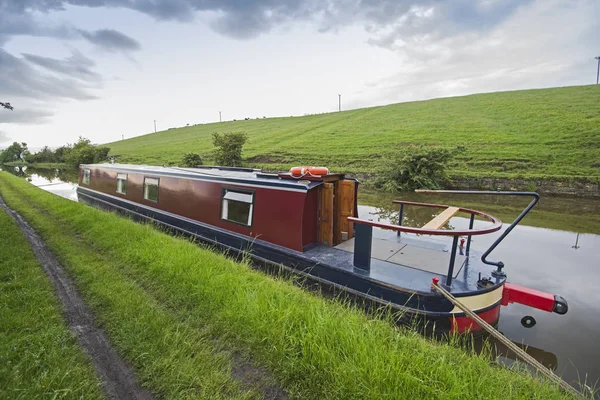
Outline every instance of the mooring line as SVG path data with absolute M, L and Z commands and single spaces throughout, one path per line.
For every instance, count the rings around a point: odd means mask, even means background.
M 515 353 L 520 358 L 531 365 L 549 379 L 556 383 L 566 391 L 580 398 L 586 398 L 585 396 L 548 368 L 546 367 L 507 338 L 492 326 L 463 304 L 437 282 L 433 282 L 432 286 L 453 304 L 459 308 L 469 317 L 483 328 L 491 335 Z
M 90 358 L 100 379 L 105 393 L 109 399 L 122 399 L 153 400 L 150 392 L 140 386 L 133 370 L 110 343 L 109 339 L 102 329 L 95 324 L 92 312 L 85 303 L 72 281 L 64 271 L 59 261 L 46 246 L 42 239 L 20 214 L 8 207 L 0 195 L 0 208 L 13 218 L 26 237 L 37 259 L 53 284 L 64 311 L 64 317 L 70 329 L 75 335 L 80 345 Z

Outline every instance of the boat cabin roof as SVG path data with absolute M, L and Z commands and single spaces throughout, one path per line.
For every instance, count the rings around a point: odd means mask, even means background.
M 266 173 L 258 169 L 229 167 L 207 166 L 193 168 L 170 166 L 156 166 L 125 164 L 82 164 L 80 168 L 89 168 L 110 169 L 119 172 L 129 172 L 142 174 L 150 176 L 165 176 L 196 180 L 217 181 L 221 181 L 225 183 L 235 183 L 249 185 L 255 185 L 285 189 L 290 189 L 300 191 L 308 191 L 315 187 L 319 186 L 324 182 L 312 180 L 283 178 L 277 173 Z

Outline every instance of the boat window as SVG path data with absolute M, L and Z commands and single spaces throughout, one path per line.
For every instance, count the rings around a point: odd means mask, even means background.
M 88 185 L 90 184 L 90 178 L 91 174 L 89 169 L 84 169 L 83 172 L 82 183 Z
M 122 194 L 126 194 L 127 184 L 127 174 L 117 174 L 117 185 L 116 192 Z
M 254 194 L 250 192 L 245 192 L 227 189 L 224 189 L 222 197 L 221 214 L 221 219 L 248 226 L 252 226 L 253 210 L 253 198 Z
M 159 182 L 159 178 L 144 178 L 144 199 L 156 202 L 158 202 Z

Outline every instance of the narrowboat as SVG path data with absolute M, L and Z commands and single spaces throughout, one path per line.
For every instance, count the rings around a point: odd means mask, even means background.
M 480 253 L 471 248 L 471 237 L 499 231 L 503 225 L 500 220 L 486 213 L 464 208 L 396 200 L 400 213 L 397 224 L 370 221 L 358 218 L 358 181 L 340 173 L 330 173 L 326 168 L 300 167 L 282 173 L 267 173 L 257 169 L 222 167 L 188 168 L 117 164 L 80 165 L 78 196 L 80 201 L 100 207 L 127 213 L 138 219 L 153 221 L 237 254 L 247 254 L 257 262 L 283 267 L 310 280 L 376 303 L 391 306 L 427 322 L 438 332 L 478 332 L 481 328 L 432 287 L 432 279 L 440 281 L 449 292 L 491 325 L 498 322 L 501 306 L 515 302 L 560 314 L 567 313 L 567 303 L 562 297 L 507 283 L 503 263 L 489 260 L 488 255 L 535 204 L 539 197 L 536 193 L 506 193 L 533 196 L 532 202 L 487 251 Z M 443 210 L 422 228 L 402 226 L 403 209 L 408 206 L 433 208 Z M 452 216 L 458 213 L 470 214 L 470 227 L 464 231 L 443 229 Z M 484 228 L 474 229 L 475 216 L 488 221 Z M 440 235 L 452 237 L 452 242 L 427 240 Z

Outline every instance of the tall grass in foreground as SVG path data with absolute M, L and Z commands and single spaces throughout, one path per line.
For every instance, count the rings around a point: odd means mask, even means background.
M 77 344 L 73 334 L 68 330 L 61 314 L 59 303 L 49 280 L 32 251 L 25 237 L 15 222 L 0 208 L 0 399 L 33 399 L 37 398 L 68 399 L 99 399 L 103 397 L 99 383 L 94 374 L 94 369 Z
M 134 364 L 145 384 L 165 397 L 177 397 L 185 387 L 196 389 L 199 384 L 217 386 L 222 375 L 204 375 L 200 383 L 189 372 L 191 346 L 214 346 L 215 353 L 224 347 L 239 352 L 257 364 L 266 366 L 293 398 L 419 399 L 486 398 L 560 399 L 569 398 L 554 386 L 524 373 L 495 367 L 485 358 L 469 354 L 458 348 L 429 341 L 414 333 L 395 327 L 387 321 L 366 316 L 362 311 L 312 295 L 283 280 L 274 279 L 222 256 L 157 231 L 150 226 L 137 224 L 120 217 L 65 200 L 31 187 L 26 183 L 5 173 L 0 173 L 0 191 L 10 205 L 20 211 L 42 235 L 75 276 L 85 296 L 119 348 Z M 212 354 L 198 353 L 195 358 L 209 361 Z M 161 326 L 155 324 L 156 314 L 162 318 Z M 176 386 L 179 391 L 165 390 Z M 182 336 L 183 340 L 170 340 Z M 164 357 L 165 353 L 177 356 Z

